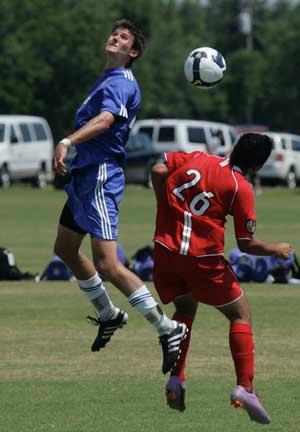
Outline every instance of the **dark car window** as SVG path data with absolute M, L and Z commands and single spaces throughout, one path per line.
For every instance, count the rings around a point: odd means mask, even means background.
M 287 146 L 286 139 L 282 138 L 281 141 L 281 145 L 282 149 L 287 149 Z
M 189 127 L 188 130 L 188 141 L 192 143 L 207 144 L 207 142 L 204 130 L 203 128 L 195 127 Z
M 126 151 L 129 153 L 141 151 L 150 151 L 152 148 L 152 142 L 149 137 L 149 136 L 144 133 L 140 133 L 130 135 L 128 142 L 126 146 Z
M 5 125 L 6 124 L 0 124 L 0 143 L 4 141 Z
M 29 128 L 27 124 L 23 123 L 21 123 L 20 126 L 20 128 L 22 136 L 24 142 L 31 142 L 32 140 Z
M 292 142 L 292 150 L 299 152 L 300 152 L 300 141 L 293 139 Z
M 153 137 L 153 127 L 149 126 L 144 126 L 139 129 L 139 133 L 147 135 L 151 140 Z
M 230 141 L 231 139 L 231 144 L 234 144 L 235 143 L 237 138 L 237 134 L 231 129 L 229 131 Z
M 11 126 L 10 139 L 11 143 L 14 144 L 20 143 L 19 142 L 18 136 L 17 134 L 14 126 Z
M 34 123 L 33 125 L 37 141 L 38 140 L 45 140 L 47 139 L 47 135 L 45 130 L 42 124 L 40 123 Z
M 175 128 L 172 126 L 161 126 L 159 130 L 158 141 L 165 142 L 170 142 L 175 141 Z
M 211 131 L 212 137 L 215 139 L 216 145 L 223 146 L 225 146 L 225 140 L 223 131 L 220 129 L 210 129 Z

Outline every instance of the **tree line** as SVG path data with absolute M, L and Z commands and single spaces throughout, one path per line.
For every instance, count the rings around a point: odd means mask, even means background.
M 300 133 L 300 109 L 298 109 L 300 96 L 300 5 L 287 1 L 279 1 L 272 5 L 267 1 L 255 0 L 251 1 L 253 22 L 251 50 L 247 45 L 246 37 L 239 28 L 239 2 L 235 0 L 213 0 L 203 3 L 197 0 L 100 0 L 0 0 L 1 13 L 0 42 L 0 100 L 1 114 L 25 114 L 40 115 L 48 119 L 56 140 L 73 130 L 74 112 L 105 65 L 104 46 L 114 21 L 121 18 L 127 18 L 137 23 L 146 34 L 147 46 L 144 56 L 134 64 L 134 71 L 142 89 L 143 100 L 139 118 L 156 117 L 168 117 L 202 119 L 238 124 L 250 123 L 268 125 L 270 129 Z M 213 46 L 224 55 L 227 65 L 227 71 L 223 82 L 213 89 L 207 90 L 196 89 L 186 81 L 183 72 L 183 64 L 188 53 L 198 46 Z

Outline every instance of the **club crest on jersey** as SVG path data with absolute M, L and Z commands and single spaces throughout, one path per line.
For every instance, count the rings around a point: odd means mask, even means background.
M 253 234 L 255 232 L 256 228 L 256 221 L 254 220 L 248 220 L 246 223 L 246 225 L 247 231 Z

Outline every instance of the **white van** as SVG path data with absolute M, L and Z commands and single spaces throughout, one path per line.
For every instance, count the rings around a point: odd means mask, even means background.
M 259 175 L 263 181 L 279 182 L 287 185 L 290 189 L 294 189 L 300 182 L 300 136 L 295 134 L 275 132 L 264 132 L 273 140 L 273 146 L 271 154 L 269 158 L 262 168 L 259 171 Z
M 48 181 L 52 179 L 53 138 L 47 121 L 43 118 L 34 116 L 16 115 L 0 115 L 0 185 L 7 188 L 13 180 L 22 180 L 29 179 L 38 187 L 45 187 Z
M 148 119 L 144 120 L 138 120 L 134 125 L 132 131 L 133 134 L 138 132 L 147 134 L 152 139 L 155 149 L 162 152 L 169 151 L 182 151 L 189 152 L 199 150 L 220 155 L 228 155 L 230 152 L 237 138 L 237 134 L 234 127 L 224 123 L 214 122 L 199 120 L 169 119 Z

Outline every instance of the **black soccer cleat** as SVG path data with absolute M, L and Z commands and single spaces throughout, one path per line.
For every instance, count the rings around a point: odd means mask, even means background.
M 98 334 L 91 347 L 91 351 L 95 352 L 98 351 L 106 345 L 110 340 L 116 330 L 123 327 L 128 321 L 128 316 L 126 312 L 120 310 L 116 318 L 105 321 L 100 321 L 99 317 L 98 319 L 88 316 L 87 320 L 97 326 L 99 326 Z
M 163 357 L 162 371 L 164 375 L 165 374 L 175 367 L 180 357 L 181 352 L 180 347 L 182 342 L 187 336 L 188 331 L 188 327 L 183 323 L 177 323 L 177 325 L 174 330 L 173 330 L 168 334 L 164 334 L 158 338 L 162 347 Z

